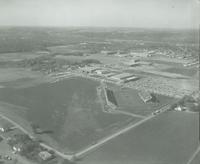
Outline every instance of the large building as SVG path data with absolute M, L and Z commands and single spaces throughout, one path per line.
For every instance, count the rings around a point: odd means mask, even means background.
M 108 78 L 109 77 L 116 75 L 118 73 L 112 72 L 110 72 L 104 75 L 104 76 Z
M 116 51 L 103 50 L 102 49 L 101 53 L 107 55 L 111 55 L 119 53 Z
M 118 74 L 110 77 L 110 79 L 111 79 L 117 82 L 118 83 L 124 83 L 132 81 L 139 79 L 140 78 L 132 74 L 128 73 L 120 73 L 122 74 Z
M 84 73 L 88 73 L 87 74 L 93 73 L 101 68 L 93 67 L 83 67 L 82 69 L 81 67 L 81 71 Z
M 138 66 L 140 65 L 139 60 L 140 59 L 134 59 L 136 60 L 127 61 L 123 63 L 125 65 L 129 67 L 133 67 Z
M 138 94 L 140 98 L 141 98 L 144 103 L 146 103 L 152 100 L 153 97 L 152 96 L 149 92 L 144 91 L 140 91 Z

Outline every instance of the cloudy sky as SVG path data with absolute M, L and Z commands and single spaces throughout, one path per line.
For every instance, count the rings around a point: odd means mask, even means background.
M 199 14 L 198 12 L 200 4 L 199 0 L 0 0 L 0 25 L 34 26 L 97 26 L 128 27 L 136 27 L 159 28 L 197 28 L 199 23 L 198 21 Z

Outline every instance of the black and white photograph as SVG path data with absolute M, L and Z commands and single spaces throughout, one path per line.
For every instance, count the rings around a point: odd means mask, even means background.
M 200 73 L 199 65 L 200 53 L 200 0 L 0 0 L 0 164 L 200 164 L 200 85 L 199 81 Z

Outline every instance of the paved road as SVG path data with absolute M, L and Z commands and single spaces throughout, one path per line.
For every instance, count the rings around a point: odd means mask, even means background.
M 23 132 L 33 138 L 36 138 L 29 133 L 31 132 L 29 132 L 24 128 L 14 121 L 0 113 L 0 117 L 6 120 L 11 123 L 17 128 L 18 128 Z M 43 143 L 40 143 L 41 146 L 48 149 L 52 150 L 58 155 L 66 159 L 71 160 L 72 160 L 73 156 L 74 155 L 67 155 L 61 152 L 60 152 L 53 148 Z
M 43 143 L 40 143 L 41 146 L 49 150 L 53 150 L 57 155 L 63 157 L 61 158 L 68 159 L 69 161 L 73 160 L 74 156 L 75 155 L 65 154 L 47 145 Z
M 157 115 L 151 115 L 134 124 L 130 125 L 129 126 L 124 128 L 113 134 L 99 141 L 95 144 L 77 153 L 72 155 L 70 154 L 65 154 L 43 143 L 39 144 L 42 146 L 48 149 L 52 150 L 58 155 L 65 159 L 72 160 L 75 158 L 81 158 L 85 156 L 92 151 L 96 150 L 96 149 L 109 141 L 122 134 L 129 131 L 130 130 L 142 124 L 156 116 Z M 21 130 L 26 134 L 30 136 L 30 133 L 25 129 L 19 125 L 19 124 L 5 116 L 1 114 L 0 113 L 0 117 L 4 118 L 5 119 L 14 125 Z M 166 105 L 159 110 L 162 111 L 158 114 L 160 114 L 168 110 L 169 109 L 169 105 Z
M 75 154 L 76 159 L 77 158 L 82 158 L 82 157 L 87 155 L 89 152 L 93 151 L 104 144 L 116 137 L 122 134 L 127 132 L 132 129 L 142 124 L 155 117 L 157 115 L 151 115 L 134 124 L 130 125 L 129 126 L 124 128 L 117 132 L 103 139 L 97 143 Z M 162 111 L 158 114 L 160 114 L 168 110 L 169 109 L 169 105 L 167 105 L 163 107 L 159 110 Z
M 14 121 L 0 113 L 0 117 L 6 120 L 12 124 L 17 128 L 19 129 L 26 134 L 33 138 L 35 138 L 29 133 L 31 132 L 29 132 L 24 128 L 20 125 Z
M 198 154 L 199 152 L 200 154 L 200 144 L 199 147 L 197 149 L 192 155 L 188 161 L 187 164 L 191 164 L 192 162 Z

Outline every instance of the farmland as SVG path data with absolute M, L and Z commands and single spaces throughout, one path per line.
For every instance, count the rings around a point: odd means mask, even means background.
M 41 146 L 39 150 L 45 149 L 57 158 L 51 162 L 68 160 L 82 164 L 101 164 L 142 163 L 151 163 L 181 164 L 188 160 L 196 148 L 197 138 L 198 119 L 196 114 L 198 110 L 190 109 L 199 107 L 199 95 L 197 91 L 199 87 L 198 45 L 195 31 L 185 30 L 164 30 L 121 28 L 59 28 L 19 27 L 15 28 L 0 28 L 0 113 L 3 118 L 15 125 L 15 129 L 2 134 L 6 138 L 12 138 L 17 133 L 24 133 L 29 136 Z M 142 91 L 151 97 L 147 103 L 138 95 Z M 177 104 L 184 96 L 186 102 Z M 194 161 L 199 159 L 198 155 Z

